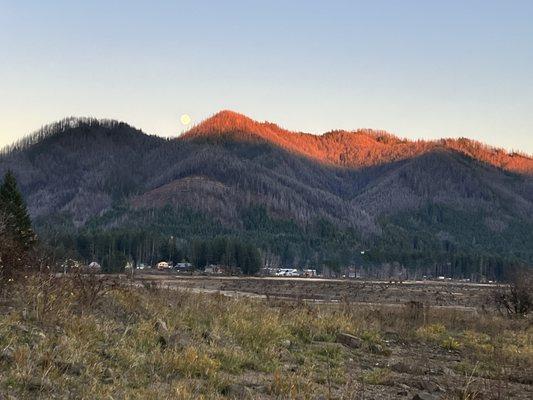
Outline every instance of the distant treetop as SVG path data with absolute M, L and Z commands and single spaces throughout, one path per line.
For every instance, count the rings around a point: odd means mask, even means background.
M 45 125 L 36 131 L 21 139 L 11 145 L 7 146 L 0 150 L 0 156 L 14 152 L 23 150 L 47 138 L 60 134 L 69 130 L 81 127 L 98 128 L 113 129 L 122 125 L 129 125 L 124 122 L 111 119 L 99 119 L 91 117 L 68 117 L 58 121 Z

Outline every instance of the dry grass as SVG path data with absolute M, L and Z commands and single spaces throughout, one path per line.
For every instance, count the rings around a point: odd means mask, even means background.
M 497 315 L 461 313 L 457 311 L 416 308 L 425 315 L 413 315 L 412 307 L 367 307 L 344 305 L 313 305 L 230 298 L 219 295 L 195 294 L 188 292 L 103 285 L 97 297 L 89 296 L 93 284 L 82 294 L 74 280 L 34 276 L 12 291 L 12 310 L 0 315 L 0 393 L 18 398 L 78 398 L 82 399 L 117 398 L 147 399 L 288 398 L 364 398 L 365 391 L 386 390 L 401 376 L 387 367 L 408 347 L 419 344 L 426 351 L 459 353 L 462 361 L 453 366 L 458 378 L 463 376 L 498 377 L 512 382 L 518 371 L 533 370 L 533 331 L 527 320 L 513 321 Z M 362 339 L 360 348 L 351 349 L 335 342 L 338 332 L 350 333 Z M 393 333 L 402 339 L 392 344 L 386 338 Z

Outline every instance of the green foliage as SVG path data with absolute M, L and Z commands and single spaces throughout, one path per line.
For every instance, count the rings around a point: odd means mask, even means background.
M 16 179 L 12 172 L 8 171 L 0 188 L 0 212 L 4 217 L 6 226 L 8 231 L 19 244 L 25 249 L 29 249 L 35 242 L 35 236 L 32 229 L 32 225 L 25 202 L 18 188 Z
M 429 203 L 417 211 L 408 211 L 381 218 L 383 233 L 375 242 L 370 251 L 364 257 L 371 263 L 379 263 L 396 261 L 413 271 L 417 270 L 428 276 L 447 276 L 455 278 L 504 279 L 506 270 L 533 262 L 533 248 L 524 245 L 533 242 L 533 225 L 526 220 L 517 220 L 510 223 L 497 234 L 486 227 L 486 214 L 481 210 L 474 212 L 457 210 L 451 207 L 433 203 Z
M 220 264 L 236 268 L 246 274 L 254 274 L 259 271 L 262 262 L 260 252 L 256 247 L 249 243 L 243 242 L 236 238 L 230 238 L 218 236 L 211 240 L 193 240 L 191 247 L 191 261 L 197 268 L 202 268 L 210 264 Z
M 128 260 L 126 256 L 122 253 L 118 251 L 113 251 L 103 258 L 102 268 L 103 272 L 110 273 L 114 273 L 123 272 L 126 264 Z
M 429 204 L 418 211 L 403 212 L 380 220 L 383 230 L 382 235 L 364 238 L 354 229 L 340 227 L 325 219 L 317 219 L 305 224 L 297 224 L 291 220 L 272 217 L 263 206 L 248 207 L 242 211 L 242 225 L 231 226 L 223 225 L 214 217 L 185 208 L 176 209 L 169 206 L 154 210 L 133 209 L 120 204 L 101 216 L 91 219 L 83 229 L 77 230 L 73 227 L 68 216 L 58 215 L 52 218 L 38 220 L 39 232 L 48 239 L 48 243 L 58 258 L 77 257 L 87 261 L 102 261 L 115 251 L 120 252 L 136 264 L 141 263 L 152 265 L 162 260 L 176 262 L 189 261 L 199 268 L 212 264 L 221 264 L 241 269 L 245 273 L 254 274 L 261 264 L 261 253 L 272 258 L 280 265 L 288 267 L 311 267 L 319 269 L 326 267 L 333 272 L 340 273 L 346 266 L 355 265 L 368 271 L 377 270 L 393 262 L 407 269 L 408 277 L 435 276 L 442 275 L 457 278 L 504 279 L 506 270 L 533 259 L 533 255 L 523 250 L 522 242 L 533 241 L 532 230 L 527 230 L 527 222 L 510 225 L 500 234 L 507 239 L 507 249 L 503 249 L 499 239 L 484 229 L 481 214 L 473 215 L 436 204 Z M 120 221 L 120 227 L 111 227 Z M 361 249 L 367 250 L 361 255 Z

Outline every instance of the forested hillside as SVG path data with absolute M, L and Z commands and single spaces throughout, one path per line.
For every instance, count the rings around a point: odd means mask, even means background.
M 171 253 L 174 258 L 196 258 L 191 249 L 218 237 L 247 249 L 252 244 L 261 250 L 263 261 L 271 265 L 292 265 L 337 268 L 355 263 L 368 266 L 393 263 L 407 268 L 466 277 L 475 272 L 498 277 L 508 264 L 533 262 L 533 159 L 524 154 L 510 153 L 464 139 L 410 142 L 386 133 L 366 130 L 352 132 L 336 131 L 320 136 L 286 131 L 273 124 L 257 122 L 236 113 L 225 111 L 214 116 L 177 139 L 166 139 L 147 135 L 123 122 L 89 119 L 68 119 L 44 128 L 35 134 L 4 150 L 0 156 L 0 174 L 12 169 L 25 196 L 39 236 L 55 248 L 57 256 L 101 260 L 117 255 L 138 262 L 153 263 Z
M 214 141 L 218 137 L 231 137 L 238 140 L 248 140 L 252 141 L 263 140 L 295 153 L 307 156 L 323 163 L 351 167 L 360 167 L 377 165 L 410 158 L 438 148 L 454 150 L 466 156 L 492 165 L 510 171 L 533 174 L 533 159 L 525 154 L 513 152 L 509 153 L 502 149 L 494 148 L 475 141 L 464 138 L 458 139 L 443 139 L 436 141 L 426 141 L 420 140 L 415 142 L 399 138 L 384 131 L 379 131 L 368 129 L 362 129 L 354 131 L 333 131 L 320 135 L 291 132 L 283 129 L 275 124 L 267 122 L 257 122 L 243 115 L 230 111 L 221 111 L 192 129 L 183 136 L 184 139 L 197 139 L 203 137 Z

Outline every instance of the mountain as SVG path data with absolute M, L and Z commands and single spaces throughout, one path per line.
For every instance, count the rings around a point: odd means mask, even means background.
M 3 151 L 0 157 L 0 173 L 13 170 L 27 199 L 30 211 L 43 238 L 101 232 L 148 232 L 152 235 L 177 237 L 184 241 L 221 234 L 242 236 L 255 243 L 266 253 L 286 264 L 302 263 L 309 264 L 334 260 L 351 263 L 364 248 L 373 262 L 398 262 L 404 265 L 456 261 L 458 257 L 500 257 L 527 262 L 533 262 L 533 158 L 525 154 L 511 153 L 466 139 L 445 139 L 434 141 L 409 141 L 381 131 L 334 131 L 319 135 L 291 132 L 269 122 L 258 122 L 234 112 L 223 110 L 174 140 L 147 135 L 123 122 L 91 119 L 66 119 L 46 127 Z
M 326 164 L 350 167 L 362 167 L 388 163 L 413 157 L 440 148 L 454 150 L 464 155 L 506 170 L 522 173 L 533 174 L 533 159 L 525 154 L 515 153 L 508 153 L 501 149 L 494 148 L 475 141 L 463 138 L 459 139 L 444 139 L 437 141 L 419 141 L 415 142 L 400 139 L 384 131 L 376 131 L 367 129 L 350 132 L 340 130 L 328 132 L 320 136 L 304 133 L 287 131 L 272 123 L 255 121 L 243 115 L 230 111 L 222 111 L 193 128 L 181 137 L 186 140 L 202 138 L 230 137 L 237 140 L 257 141 L 261 140 L 269 142 L 284 149 L 316 160 Z

